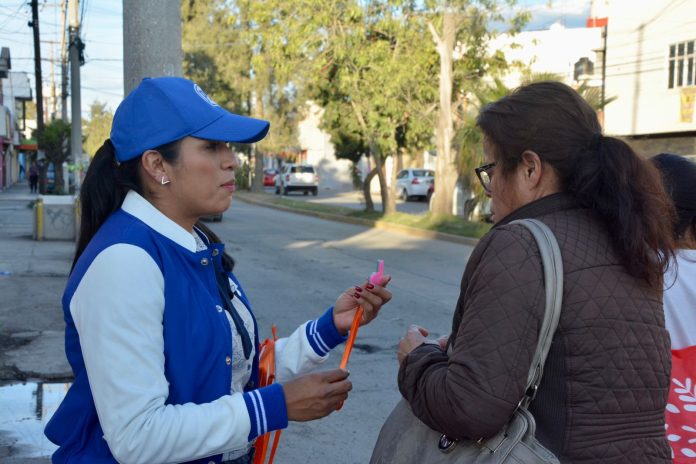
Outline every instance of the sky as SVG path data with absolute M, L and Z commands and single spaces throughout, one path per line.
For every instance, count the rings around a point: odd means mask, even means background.
M 81 18 L 81 37 L 86 46 L 84 53 L 86 62 L 81 68 L 81 109 L 83 118 L 89 118 L 89 106 L 96 100 L 104 103 L 114 111 L 123 97 L 122 0 L 80 0 Z M 31 85 L 34 90 L 33 31 L 26 23 L 31 20 L 31 9 L 28 1 L 12 0 L 0 0 L 0 47 L 10 47 L 12 71 L 23 71 L 29 74 Z M 39 18 L 41 42 L 42 78 L 45 86 L 51 86 L 51 69 L 57 92 L 60 93 L 61 13 L 60 8 L 61 0 L 39 0 Z M 532 30 L 545 29 L 559 20 L 565 27 L 583 27 L 589 14 L 591 0 L 518 0 L 518 7 L 528 9 L 532 14 L 532 20 L 525 29 Z

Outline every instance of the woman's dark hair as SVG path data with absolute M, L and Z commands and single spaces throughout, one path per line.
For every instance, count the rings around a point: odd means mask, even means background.
M 580 205 L 596 212 L 606 225 L 614 246 L 627 270 L 631 275 L 644 279 L 654 288 L 661 288 L 663 274 L 674 251 L 670 220 L 658 220 L 673 215 L 673 208 L 656 168 L 640 157 L 624 142 L 616 138 L 603 136 L 596 113 L 578 93 L 568 86 L 559 82 L 538 82 L 518 88 L 509 95 L 483 108 L 476 122 L 493 148 L 497 167 L 502 175 L 507 175 L 516 169 L 524 151 L 530 150 L 538 154 L 542 161 L 553 167 L 561 182 L 561 189 L 573 195 Z
M 133 190 L 144 197 L 140 174 L 141 156 L 122 163 L 116 161 L 114 145 L 108 138 L 97 151 L 88 168 L 80 190 L 80 203 L 81 207 L 80 228 L 75 254 L 71 269 L 72 270 L 89 243 L 108 217 L 120 208 L 129 190 Z M 174 164 L 178 158 L 180 141 L 178 140 L 153 149 L 161 154 L 166 161 Z M 195 224 L 212 242 L 221 243 L 220 238 L 199 221 Z M 228 271 L 232 271 L 235 262 L 226 252 L 223 256 L 223 266 Z
M 689 246 L 696 246 L 696 209 L 696 164 L 684 157 L 674 154 L 662 153 L 650 159 L 661 172 L 666 188 L 674 204 L 676 211 L 676 219 L 674 225 L 674 239 L 690 241 Z

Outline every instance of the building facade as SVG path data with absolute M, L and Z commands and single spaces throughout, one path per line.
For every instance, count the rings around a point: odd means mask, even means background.
M 529 31 L 523 31 L 513 36 L 502 34 L 489 43 L 491 51 L 502 51 L 508 63 L 512 65 L 509 70 L 501 79 L 504 85 L 509 88 L 514 88 L 520 85 L 527 75 L 552 74 L 559 77 L 566 84 L 573 86 L 586 81 L 588 85 L 597 87 L 601 85 L 601 60 L 602 40 L 601 29 L 592 27 L 568 28 L 559 23 L 555 23 L 549 29 Z
M 8 47 L 3 47 L 0 52 L 0 189 L 4 189 L 21 180 L 22 176 L 21 170 L 27 168 L 21 162 L 23 158 L 20 153 L 21 133 L 23 117 L 24 102 L 32 99 L 31 90 L 27 74 L 23 72 L 10 72 L 11 66 L 10 51 Z
M 606 85 L 606 96 L 616 98 L 606 107 L 605 122 L 605 133 L 623 137 L 641 154 L 648 156 L 661 152 L 672 152 L 687 155 L 696 154 L 696 119 L 694 115 L 694 100 L 696 96 L 696 0 L 638 2 L 630 0 L 610 0 L 608 10 Z

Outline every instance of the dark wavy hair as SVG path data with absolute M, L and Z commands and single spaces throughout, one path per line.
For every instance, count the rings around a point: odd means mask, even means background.
M 684 157 L 674 154 L 662 153 L 650 159 L 661 172 L 666 188 L 674 204 L 676 211 L 676 217 L 674 223 L 674 239 L 691 248 L 696 248 L 696 164 Z
M 551 165 L 559 177 L 562 190 L 573 195 L 581 206 L 594 210 L 606 225 L 614 246 L 628 273 L 638 278 L 644 279 L 654 288 L 661 288 L 663 273 L 674 250 L 670 220 L 658 220 L 673 217 L 673 207 L 661 181 L 659 173 L 651 163 L 639 157 L 624 141 L 603 135 L 596 113 L 580 95 L 570 87 L 559 82 L 538 82 L 518 88 L 509 95 L 484 107 L 476 122 L 493 148 L 496 161 L 504 176 L 516 170 L 524 151 L 530 150 L 538 154 L 542 161 Z
M 141 160 L 140 156 L 122 163 L 116 162 L 114 145 L 108 138 L 97 151 L 89 166 L 80 190 L 80 203 L 81 207 L 80 228 L 75 254 L 71 269 L 72 270 L 89 243 L 108 217 L 120 208 L 128 191 L 133 190 L 143 196 L 143 192 L 141 176 Z M 154 148 L 170 163 L 175 163 L 179 155 L 180 141 L 176 141 Z M 194 226 L 200 230 L 214 243 L 221 243 L 221 239 L 199 220 Z M 222 258 L 223 267 L 229 272 L 234 268 L 234 260 L 225 252 Z

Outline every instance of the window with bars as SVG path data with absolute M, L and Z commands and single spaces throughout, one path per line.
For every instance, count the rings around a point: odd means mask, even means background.
M 695 40 L 691 40 L 670 45 L 669 50 L 668 88 L 691 86 L 696 85 L 696 59 Z

